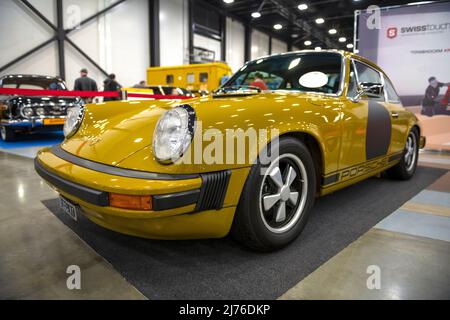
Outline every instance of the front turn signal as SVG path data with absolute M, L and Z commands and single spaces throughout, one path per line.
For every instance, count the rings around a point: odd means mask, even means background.
M 149 195 L 140 196 L 142 195 L 135 195 L 115 194 L 111 193 L 109 198 L 110 202 L 110 206 L 113 207 L 132 210 L 145 210 L 147 211 L 152 210 L 152 197 Z

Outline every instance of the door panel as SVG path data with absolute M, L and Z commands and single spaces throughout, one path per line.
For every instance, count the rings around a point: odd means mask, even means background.
M 403 151 L 406 141 L 408 125 L 409 114 L 402 105 L 398 96 L 391 82 L 387 77 L 383 75 L 384 85 L 385 88 L 386 106 L 390 113 L 391 117 L 392 125 L 391 146 L 389 152 L 391 154 Z
M 385 101 L 385 97 L 366 97 L 355 101 L 352 98 L 356 96 L 358 89 L 357 82 L 384 83 L 380 73 L 369 66 L 365 64 L 355 61 L 355 63 L 350 63 L 349 88 L 347 95 L 348 99 L 343 111 L 342 129 L 343 131 L 339 171 L 357 165 L 362 164 L 373 159 L 384 156 L 389 154 L 392 137 L 392 127 L 391 114 Z
M 368 104 L 368 100 L 362 100 L 355 102 L 348 100 L 345 104 L 342 110 L 343 114 L 342 119 L 342 133 L 341 148 L 339 166 L 339 170 L 354 166 L 354 165 L 362 163 L 366 161 L 366 132 L 367 126 Z

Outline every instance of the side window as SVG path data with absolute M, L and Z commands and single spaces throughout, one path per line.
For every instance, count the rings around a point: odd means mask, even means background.
M 166 84 L 168 84 L 169 85 L 174 83 L 174 76 L 171 74 L 167 75 L 166 76 Z
M 200 73 L 199 76 L 200 82 L 203 83 L 208 82 L 208 73 L 204 72 L 206 73 Z
M 358 91 L 357 82 L 356 73 L 353 66 L 353 63 L 351 63 L 350 72 L 350 76 L 348 88 L 347 97 L 349 97 L 351 98 L 356 96 Z
M 400 99 L 393 86 L 390 80 L 386 77 L 384 77 L 385 83 L 385 89 L 388 101 L 394 103 L 400 103 Z
M 374 69 L 368 66 L 367 65 L 357 61 L 355 61 L 354 60 L 356 69 L 358 81 L 360 83 L 382 84 L 383 82 L 380 73 Z M 372 94 L 368 94 L 370 98 L 375 98 L 384 100 L 384 96 L 382 94 L 381 96 Z
M 382 82 L 381 77 L 379 72 L 362 63 L 355 61 L 355 64 L 358 75 L 358 78 L 359 82 L 363 82 L 376 83 L 381 84 Z
M 194 73 L 191 73 L 187 74 L 187 83 L 189 84 L 193 84 L 195 81 L 195 77 Z

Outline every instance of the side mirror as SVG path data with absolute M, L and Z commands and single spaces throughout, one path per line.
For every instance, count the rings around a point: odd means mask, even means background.
M 384 87 L 383 85 L 379 83 L 361 82 L 362 83 L 358 83 L 358 91 L 357 95 L 352 99 L 355 101 L 359 100 L 362 96 L 364 96 L 378 98 L 382 97 L 384 92 Z

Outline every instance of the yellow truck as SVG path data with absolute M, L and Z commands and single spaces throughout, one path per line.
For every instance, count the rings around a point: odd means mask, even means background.
M 221 80 L 225 77 L 230 77 L 232 74 L 232 69 L 225 63 L 219 62 L 195 64 L 176 66 L 154 67 L 147 68 L 147 84 L 152 85 L 165 85 L 181 87 L 193 91 L 211 91 L 216 89 L 221 85 Z

